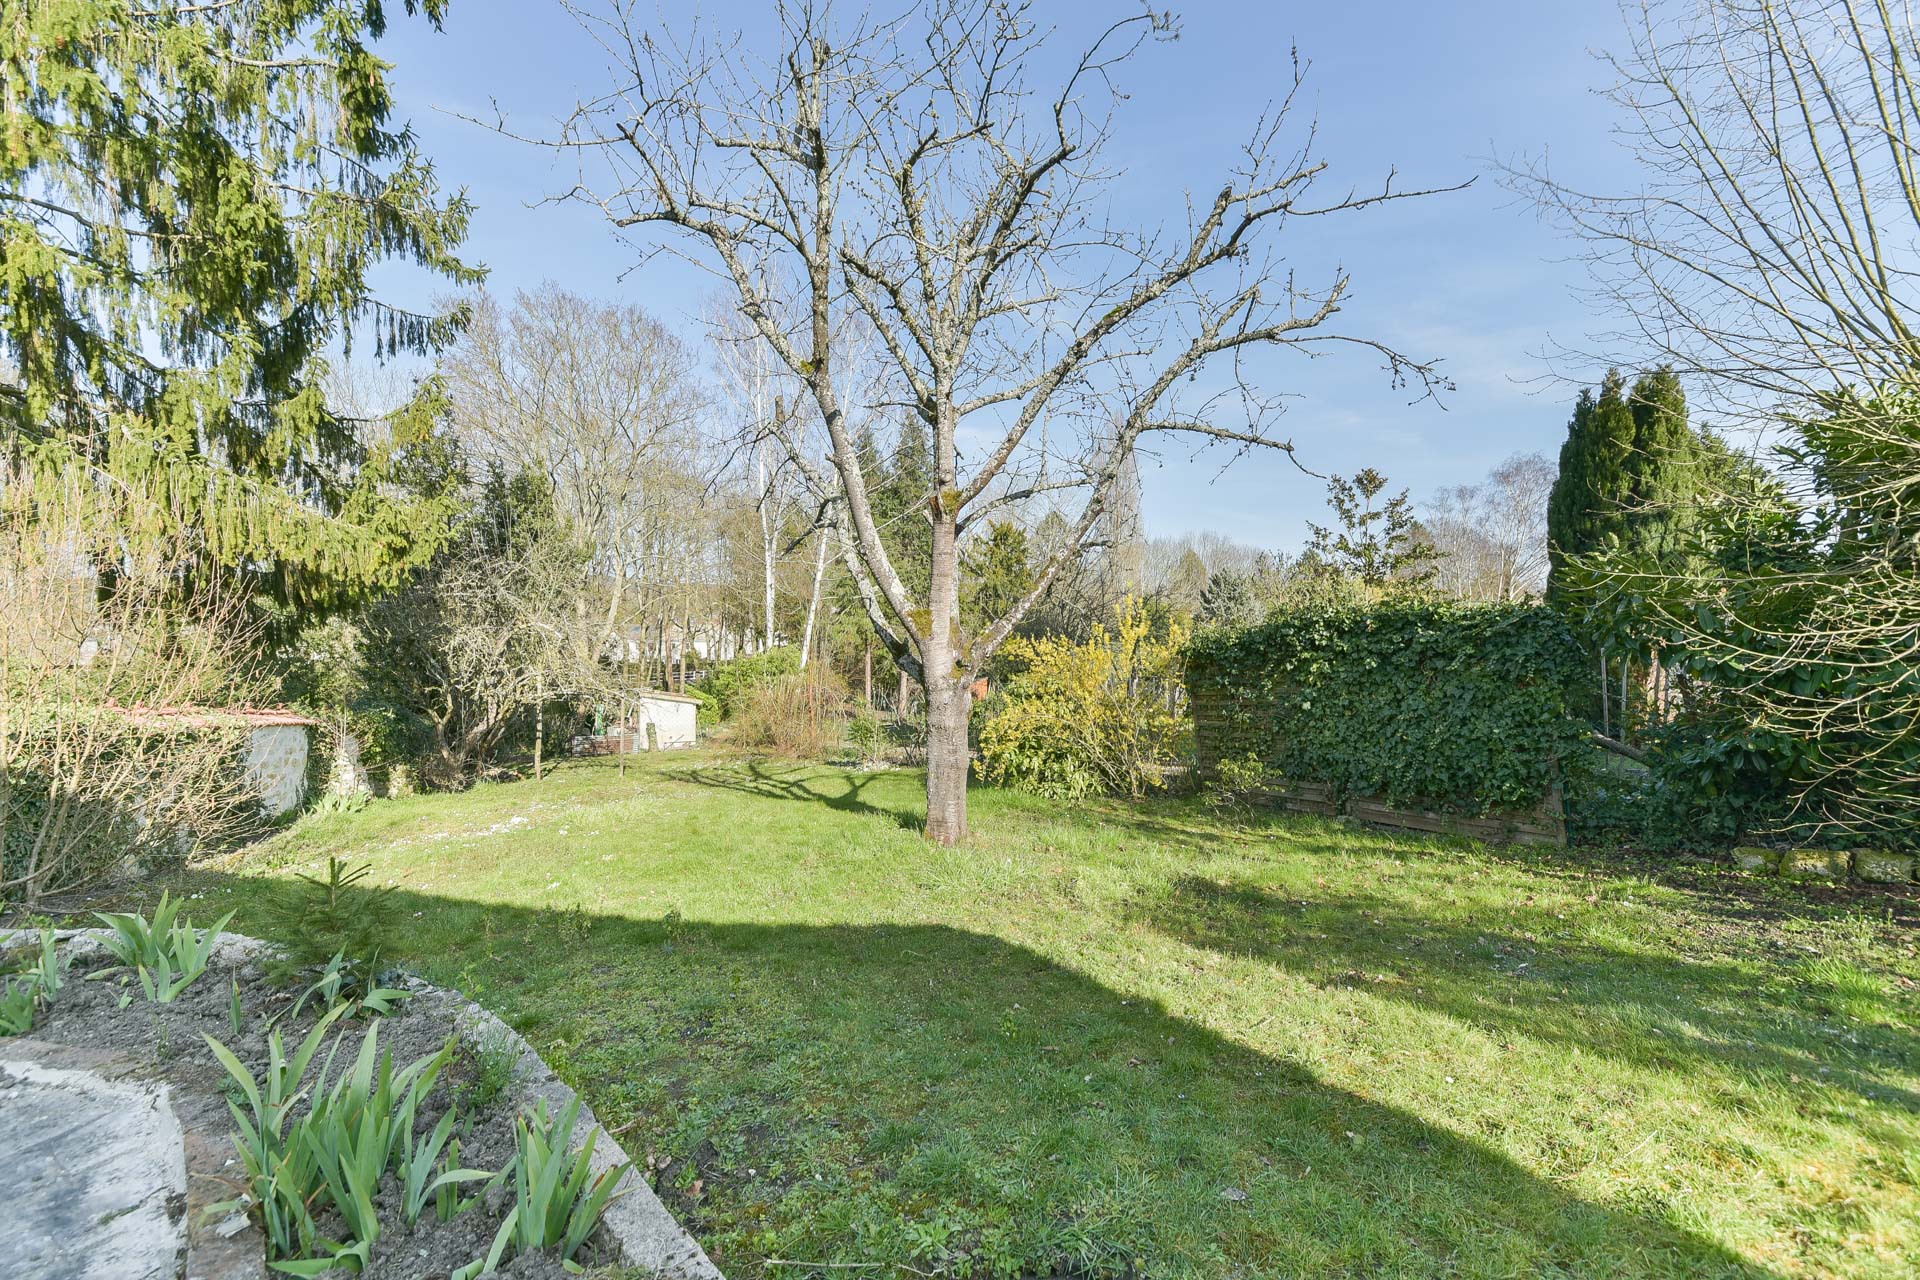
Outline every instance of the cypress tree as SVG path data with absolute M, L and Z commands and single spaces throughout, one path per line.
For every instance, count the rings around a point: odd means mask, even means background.
M 1707 477 L 1711 456 L 1725 449 L 1711 433 L 1690 427 L 1684 390 L 1671 367 L 1643 373 L 1628 390 L 1620 372 L 1610 370 L 1597 396 L 1585 389 L 1576 404 L 1548 507 L 1549 600 L 1564 599 L 1563 567 L 1570 557 L 1585 555 L 1612 545 L 1659 562 L 1680 555 Z
M 1561 575 L 1566 560 L 1601 548 L 1625 534 L 1629 468 L 1634 452 L 1635 426 L 1633 409 L 1627 401 L 1625 380 L 1618 370 L 1608 370 L 1597 398 L 1590 389 L 1581 390 L 1560 455 L 1559 472 L 1549 498 L 1547 528 L 1549 561 L 1548 600 L 1557 600 L 1561 594 Z
M 1634 428 L 1633 448 L 1626 465 L 1627 544 L 1663 560 L 1678 554 L 1681 533 L 1691 519 L 1691 504 L 1697 497 L 1699 439 L 1689 426 L 1685 396 L 1677 376 L 1669 366 L 1642 375 L 1632 387 L 1631 406 Z

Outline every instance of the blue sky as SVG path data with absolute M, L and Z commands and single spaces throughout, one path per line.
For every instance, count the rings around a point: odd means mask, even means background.
M 1420 498 L 1443 486 L 1475 480 L 1511 452 L 1558 450 L 1572 393 L 1538 358 L 1552 340 L 1575 341 L 1595 325 L 1577 294 L 1585 273 L 1565 240 L 1493 180 L 1492 157 L 1549 152 L 1556 173 L 1618 188 L 1633 179 L 1609 133 L 1616 116 L 1596 92 L 1609 78 L 1592 51 L 1621 43 L 1621 20 L 1612 0 L 1379 0 L 1304 4 L 1206 0 L 1181 10 L 1181 39 L 1149 47 L 1128 73 L 1117 127 L 1115 211 L 1149 225 L 1180 216 L 1186 191 L 1212 192 L 1258 113 L 1284 89 L 1291 45 L 1312 63 L 1304 104 L 1318 115 L 1329 190 L 1374 183 L 1392 166 L 1407 185 L 1438 185 L 1478 178 L 1469 190 L 1288 228 L 1280 242 L 1305 275 L 1343 265 L 1354 277 L 1344 325 L 1420 357 L 1439 356 L 1459 387 L 1440 408 L 1392 390 L 1375 362 L 1361 357 L 1274 360 L 1262 366 L 1263 386 L 1299 395 L 1285 425 L 1306 464 L 1321 472 L 1376 467 Z M 681 263 L 657 259 L 641 267 L 595 209 L 536 203 L 573 180 L 569 164 L 456 117 L 492 114 L 491 98 L 516 126 L 535 132 L 613 83 L 605 55 L 549 0 L 455 0 L 442 34 L 417 21 L 395 20 L 381 53 L 395 64 L 400 103 L 448 186 L 465 186 L 478 206 L 468 252 L 491 268 L 489 287 L 503 294 L 550 279 L 583 294 L 640 303 L 692 338 L 714 283 Z M 1294 548 L 1324 511 L 1321 487 L 1276 456 L 1246 458 L 1222 475 L 1218 460 L 1170 447 L 1142 465 L 1147 529 L 1155 535 L 1210 529 L 1259 546 Z M 723 28 L 762 21 L 760 4 L 704 4 L 702 20 Z M 1040 3 L 1070 18 L 1132 11 L 1130 4 Z M 693 8 L 662 3 L 666 22 Z

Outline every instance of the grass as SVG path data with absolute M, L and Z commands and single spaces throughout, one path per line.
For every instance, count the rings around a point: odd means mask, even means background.
M 662 1194 L 734 1280 L 862 1276 L 1914 1276 L 1920 1259 L 1920 1077 L 1913 897 L 1792 888 L 1706 870 L 1389 837 L 1310 820 L 1228 820 L 1188 801 L 1063 806 L 976 789 L 972 847 L 942 851 L 917 837 L 921 777 L 681 755 L 629 767 L 579 762 L 547 777 L 312 818 L 274 838 L 239 872 L 193 876 L 189 889 L 230 894 L 246 929 L 250 902 L 333 855 L 368 861 L 405 909 L 396 954 L 437 981 L 460 985 L 522 1030 L 656 1174 Z

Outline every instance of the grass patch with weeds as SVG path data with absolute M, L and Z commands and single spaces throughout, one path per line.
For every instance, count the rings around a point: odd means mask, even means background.
M 390 885 L 402 928 L 398 959 L 466 991 L 513 1023 L 592 1104 L 734 1279 L 891 1276 L 1912 1276 L 1920 1253 L 1920 1039 L 1916 1039 L 1914 898 L 1780 885 L 1702 868 L 1394 837 L 1303 819 L 1233 819 L 1184 800 L 1066 806 L 976 789 L 972 846 L 948 851 L 920 840 L 921 776 L 679 755 L 563 766 L 544 782 L 491 785 L 313 818 L 273 838 L 243 870 L 193 879 L 240 909 L 335 855 L 374 865 L 367 885 Z

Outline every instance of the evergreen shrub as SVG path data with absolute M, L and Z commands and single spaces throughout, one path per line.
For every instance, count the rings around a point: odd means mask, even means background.
M 1254 756 L 1279 779 L 1330 784 L 1340 796 L 1370 796 L 1394 805 L 1439 806 L 1476 814 L 1537 805 L 1561 777 L 1560 763 L 1584 742 L 1588 730 L 1569 712 L 1585 658 L 1561 617 L 1541 605 L 1472 603 L 1417 597 L 1388 597 L 1374 602 L 1337 602 L 1284 608 L 1253 628 L 1201 632 L 1186 649 L 1186 679 L 1195 707 L 1197 752 L 1203 769 L 1212 773 L 1221 761 Z

